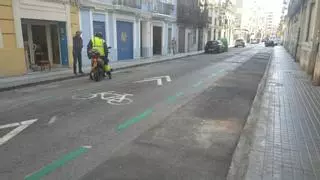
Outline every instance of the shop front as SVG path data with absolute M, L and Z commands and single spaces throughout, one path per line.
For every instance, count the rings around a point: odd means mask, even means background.
M 67 40 L 66 27 L 65 22 L 49 21 L 38 20 L 26 19 L 22 19 L 22 30 L 25 53 L 25 57 L 27 66 L 29 70 L 36 71 L 41 66 L 49 63 L 51 67 L 59 67 L 68 66 L 68 49 Z
M 72 63 L 71 53 L 72 43 L 72 37 L 73 29 L 79 29 L 78 26 L 79 17 L 76 10 L 73 15 L 72 5 L 58 1 L 53 2 L 40 0 L 16 0 L 14 6 L 15 10 L 15 22 L 17 30 L 17 44 L 20 44 L 24 50 L 26 68 L 29 72 L 60 67 L 69 67 Z

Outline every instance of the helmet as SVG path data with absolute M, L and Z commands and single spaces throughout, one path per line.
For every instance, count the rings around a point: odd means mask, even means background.
M 101 32 L 98 32 L 94 35 L 101 38 L 103 38 L 103 36 Z

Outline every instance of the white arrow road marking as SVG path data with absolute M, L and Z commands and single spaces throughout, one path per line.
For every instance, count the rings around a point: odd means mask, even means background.
M 0 146 L 5 143 L 12 138 L 18 134 L 32 124 L 38 120 L 39 119 L 34 119 L 30 120 L 24 121 L 18 123 L 14 123 L 0 126 L 0 129 L 4 129 L 6 128 L 17 127 L 2 137 L 0 139 Z
M 171 82 L 172 81 L 170 77 L 171 76 L 160 76 L 158 77 L 147 78 L 143 80 L 137 81 L 135 82 L 138 83 L 152 81 L 157 81 L 157 85 L 161 86 L 162 84 L 163 86 L 162 79 L 165 78 L 167 82 Z

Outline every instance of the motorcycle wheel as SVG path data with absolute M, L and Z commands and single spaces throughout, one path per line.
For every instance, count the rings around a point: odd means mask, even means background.
M 96 82 L 100 81 L 99 75 L 98 72 L 95 72 L 94 75 L 94 79 Z
M 93 80 L 94 80 L 94 75 L 95 73 L 91 71 L 89 75 L 90 79 Z
M 98 71 L 94 74 L 96 74 L 96 78 L 95 79 L 97 82 L 101 80 L 102 80 L 104 71 L 103 70 L 103 69 L 99 67 L 97 70 Z

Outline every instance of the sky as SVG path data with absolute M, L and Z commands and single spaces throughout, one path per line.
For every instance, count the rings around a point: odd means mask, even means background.
M 266 12 L 274 12 L 275 16 L 276 23 L 280 22 L 281 13 L 282 9 L 282 6 L 283 0 L 244 0 L 244 6 L 247 6 L 251 4 L 255 1 L 259 4 L 264 8 Z

